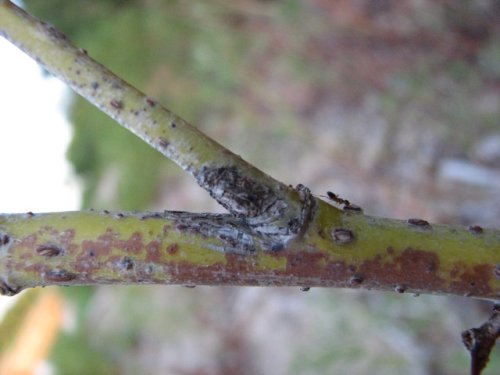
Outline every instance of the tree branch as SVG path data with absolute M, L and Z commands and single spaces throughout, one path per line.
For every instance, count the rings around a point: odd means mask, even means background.
M 6 294 L 14 294 L 26 287 L 55 284 L 63 285 L 117 283 L 133 283 L 314 286 L 363 288 L 418 293 L 449 294 L 495 299 L 500 298 L 500 231 L 476 227 L 465 228 L 430 224 L 420 218 L 403 221 L 369 217 L 354 206 L 332 194 L 332 199 L 342 210 L 313 197 L 302 184 L 294 188 L 278 182 L 225 149 L 90 58 L 86 52 L 71 45 L 65 36 L 50 26 L 38 21 L 6 0 L 0 0 L 0 33 L 33 57 L 48 70 L 65 81 L 79 93 L 190 173 L 220 203 L 229 210 L 230 215 L 193 214 L 181 212 L 149 213 L 122 213 L 96 212 L 0 215 L 0 290 Z

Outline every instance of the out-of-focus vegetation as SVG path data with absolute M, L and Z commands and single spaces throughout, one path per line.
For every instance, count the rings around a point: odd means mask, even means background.
M 320 194 L 331 189 L 362 205 L 367 213 L 396 217 L 422 216 L 435 221 L 499 225 L 500 195 L 482 187 L 475 190 L 449 183 L 440 175 L 444 158 L 458 158 L 472 163 L 480 141 L 500 132 L 500 4 L 496 1 L 349 1 L 165 0 L 25 0 L 26 7 L 35 15 L 54 24 L 95 59 L 254 164 L 287 183 L 304 183 Z M 422 297 L 408 302 L 405 296 L 337 291 L 316 291 L 306 294 L 289 290 L 152 288 L 148 287 L 67 289 L 68 303 L 78 311 L 78 330 L 61 334 L 51 359 L 62 374 L 67 373 L 281 374 L 366 373 L 451 374 L 466 373 L 467 354 L 459 344 L 459 331 L 479 322 L 483 306 L 461 301 Z M 175 166 L 84 101 L 73 95 L 67 109 L 74 133 L 68 156 L 85 185 L 84 207 L 130 209 L 188 209 L 200 211 L 211 205 L 198 197 L 203 195 Z M 497 350 L 486 374 L 495 372 L 500 357 Z M 491 173 L 500 169 L 490 158 Z
M 37 297 L 37 292 L 30 292 L 23 293 L 23 294 L 16 303 L 14 307 L 7 311 L 6 315 L 2 318 L 2 322 L 0 325 L 0 335 L 3 339 L 0 343 L 0 353 L 3 353 L 7 350 L 8 346 L 12 344 L 12 340 L 15 336 L 25 316 L 27 311 Z
M 430 160 L 442 149 L 455 154 L 465 153 L 477 132 L 486 132 L 497 127 L 498 111 L 465 104 L 480 99 L 498 86 L 499 74 L 498 24 L 493 16 L 499 12 L 497 2 L 430 3 L 378 1 L 354 5 L 344 0 L 333 5 L 327 1 L 317 0 L 307 4 L 295 0 L 279 1 L 138 1 L 29 1 L 25 4 L 34 14 L 53 23 L 99 61 L 188 120 L 264 168 L 284 170 L 291 155 L 301 155 L 317 143 L 317 133 L 334 138 L 349 137 L 333 156 L 348 164 L 359 157 L 358 142 L 350 142 L 363 131 L 353 130 L 341 135 L 322 128 L 322 121 L 314 118 L 328 110 L 329 103 L 333 97 L 348 111 L 360 111 L 366 122 L 380 113 L 362 113 L 375 106 L 387 120 L 381 149 L 364 156 L 369 167 L 389 169 L 406 145 L 399 137 L 408 137 L 402 117 L 411 117 L 419 133 L 435 139 L 427 147 Z M 180 172 L 155 152 L 82 100 L 74 97 L 68 110 L 74 129 L 74 137 L 68 155 L 77 173 L 84 177 L 85 188 L 84 206 L 130 209 L 143 209 L 160 200 L 162 186 L 171 186 Z M 277 153 L 273 145 L 278 142 L 286 146 L 287 152 Z M 287 177 L 287 172 L 278 172 L 280 176 Z M 364 127 L 375 128 L 368 122 Z

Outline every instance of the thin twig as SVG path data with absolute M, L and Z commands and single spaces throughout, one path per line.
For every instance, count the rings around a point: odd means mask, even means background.
M 278 237 L 277 240 L 284 244 L 299 234 L 310 219 L 313 200 L 307 189 L 296 190 L 276 180 L 243 160 L 134 87 L 91 58 L 85 50 L 75 47 L 65 35 L 50 25 L 34 18 L 7 0 L 0 0 L 0 34 L 33 58 L 48 71 L 65 82 L 76 92 L 173 161 L 195 178 L 198 184 L 204 188 L 233 215 L 246 218 L 249 224 L 257 232 Z

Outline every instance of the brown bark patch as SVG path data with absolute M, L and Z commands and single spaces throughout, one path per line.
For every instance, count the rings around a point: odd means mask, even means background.
M 158 241 L 155 240 L 150 242 L 146 245 L 146 262 L 162 263 L 161 262 L 162 259 L 160 251 L 160 245 Z
M 480 295 L 484 296 L 487 295 L 491 295 L 492 291 L 489 284 L 492 276 L 492 268 L 489 264 L 477 265 L 471 269 L 467 268 L 464 264 L 457 264 L 453 270 L 453 276 L 457 278 L 450 285 L 450 292 L 469 296 Z
M 390 256 L 391 261 L 387 262 L 387 259 L 380 256 L 375 257 L 373 260 L 363 262 L 359 268 L 359 272 L 365 276 L 366 283 L 375 284 L 374 286 L 384 286 L 384 290 L 392 285 L 394 289 L 401 285 L 405 285 L 405 289 L 427 291 L 435 291 L 442 290 L 445 285 L 444 280 L 438 276 L 437 271 L 439 267 L 439 259 L 437 254 L 429 251 L 407 248 L 398 256 L 393 248 L 388 248 L 387 252 Z

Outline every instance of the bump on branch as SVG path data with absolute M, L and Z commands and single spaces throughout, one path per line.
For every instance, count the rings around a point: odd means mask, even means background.
M 471 355 L 471 362 L 470 375 L 480 375 L 482 371 L 486 366 L 489 360 L 490 353 L 495 345 L 496 341 L 500 335 L 500 304 L 495 304 L 493 308 L 493 315 L 480 327 L 467 330 L 462 333 L 462 342 L 469 351 Z

